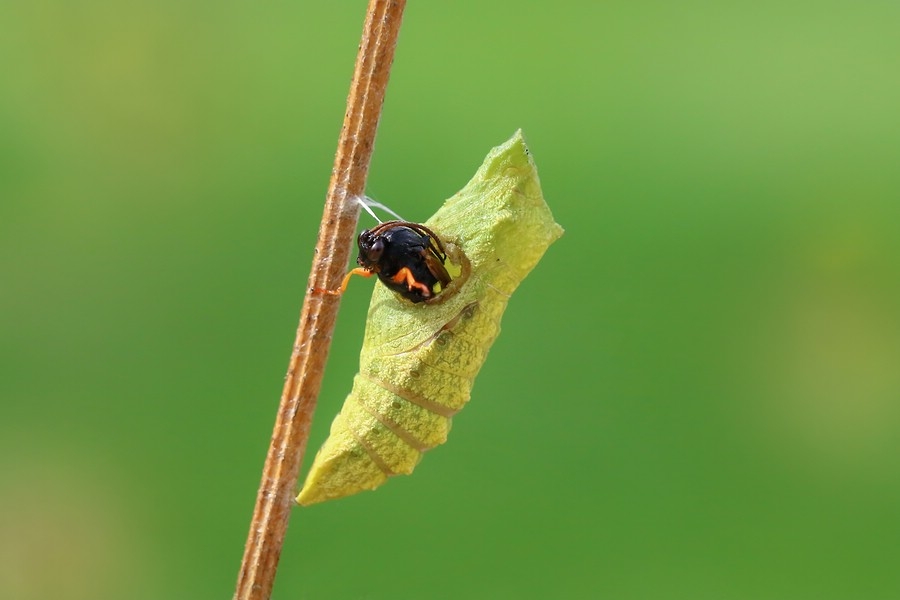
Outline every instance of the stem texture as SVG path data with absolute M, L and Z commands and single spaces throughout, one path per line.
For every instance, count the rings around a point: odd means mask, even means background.
M 270 596 L 296 490 L 298 477 L 321 384 L 340 301 L 339 296 L 313 291 L 338 289 L 349 259 L 360 212 L 354 198 L 364 193 L 370 161 L 406 0 L 370 0 L 343 123 L 296 338 L 257 497 L 234 596 L 235 600 L 267 600 Z

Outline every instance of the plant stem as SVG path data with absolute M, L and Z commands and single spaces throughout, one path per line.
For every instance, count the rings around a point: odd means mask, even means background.
M 372 150 L 406 0 L 370 0 L 334 164 L 297 334 L 268 452 L 234 596 L 235 600 L 267 600 L 270 596 L 297 485 L 298 476 L 323 375 L 339 305 L 339 297 L 311 290 L 338 289 L 350 255 L 360 209 L 353 198 L 364 193 Z

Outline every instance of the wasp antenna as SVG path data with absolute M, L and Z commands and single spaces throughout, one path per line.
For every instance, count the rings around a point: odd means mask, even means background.
M 357 199 L 364 208 L 374 217 L 374 215 L 370 207 L 378 208 L 388 213 L 392 216 L 401 221 L 406 221 L 403 218 L 387 206 L 367 196 L 362 196 Z M 380 224 L 382 221 L 376 217 L 375 217 Z
M 370 203 L 373 202 L 371 199 L 365 196 L 357 196 L 355 199 L 358 204 L 371 216 L 379 223 L 379 224 L 383 222 L 378 218 L 370 207 Z

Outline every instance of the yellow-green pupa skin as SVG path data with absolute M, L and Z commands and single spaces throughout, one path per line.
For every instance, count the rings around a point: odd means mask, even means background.
M 431 302 L 411 303 L 377 282 L 373 293 L 360 360 L 360 371 L 354 379 L 352 390 L 331 426 L 330 436 L 318 452 L 297 500 L 303 506 L 377 488 L 391 475 L 411 473 L 425 451 L 446 441 L 452 418 L 469 400 L 472 384 L 499 330 L 500 320 L 511 294 L 562 232 L 544 201 L 535 167 L 520 130 L 509 141 L 493 149 L 470 182 L 425 223 L 445 244 L 460 249 L 471 265 Z

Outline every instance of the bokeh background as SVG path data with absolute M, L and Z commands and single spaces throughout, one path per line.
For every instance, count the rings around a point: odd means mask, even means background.
M 429 453 L 413 477 L 395 479 L 378 491 L 294 512 L 275 588 L 275 598 L 360 598 L 875 599 L 900 597 L 900 35 L 900 4 L 892 2 L 409 2 L 369 180 L 369 193 L 412 220 L 423 220 L 469 179 L 487 151 L 523 127 L 556 218 L 567 230 L 513 299 L 469 407 L 456 418 L 449 444 Z M 228 599 L 233 588 L 299 313 L 366 2 L 84 2 L 0 2 L 0 599 Z M 371 281 L 356 280 L 345 297 L 306 463 L 321 444 L 355 374 Z

